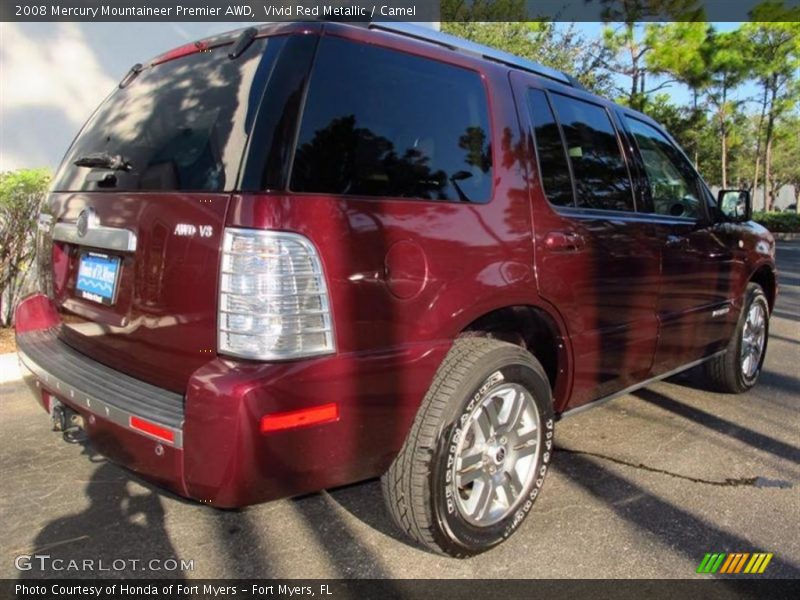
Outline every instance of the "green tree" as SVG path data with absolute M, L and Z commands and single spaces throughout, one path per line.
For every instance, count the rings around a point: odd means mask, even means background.
M 483 22 L 496 20 L 501 18 L 518 21 L 525 21 L 528 17 L 525 0 L 442 0 L 440 4 L 440 17 L 443 26 L 449 22 Z
M 739 189 L 752 189 L 752 166 L 755 155 L 755 131 L 757 124 L 757 119 L 755 115 L 737 111 L 731 117 L 729 121 L 728 152 L 728 183 L 733 187 Z
M 648 21 L 703 21 L 705 16 L 702 0 L 586 0 L 587 4 L 594 2 L 602 6 L 602 17 L 605 22 L 621 22 L 628 23 Z
M 772 167 L 773 173 L 770 185 L 769 196 L 775 198 L 779 190 L 785 185 L 794 186 L 795 202 L 797 206 L 800 192 L 800 115 L 793 113 L 786 115 L 777 123 Z M 800 206 L 795 209 L 800 213 Z
M 694 153 L 696 166 L 698 159 L 698 146 L 699 132 L 708 125 L 708 119 L 702 110 L 696 110 L 688 106 L 683 106 L 673 103 L 669 94 L 665 93 L 659 93 L 647 99 L 643 112 L 664 126 L 669 133 L 677 140 L 685 151 Z
M 745 43 L 740 30 L 722 33 L 717 32 L 712 29 L 708 39 L 708 83 L 704 91 L 717 124 L 720 152 L 720 181 L 723 188 L 728 186 L 728 157 L 732 123 L 733 118 L 741 104 L 733 95 L 734 90 L 747 78 L 750 70 L 750 63 L 745 47 Z
M 38 215 L 50 181 L 50 173 L 45 169 L 24 169 L 16 171 L 0 173 L 0 322 L 4 327 L 13 323 L 13 310 L 16 302 L 29 284 L 35 250 L 35 239 Z
M 775 189 L 772 180 L 772 160 L 776 121 L 783 114 L 792 109 L 797 101 L 800 89 L 797 73 L 800 63 L 800 7 L 786 8 L 779 2 L 770 1 L 760 4 L 752 13 L 753 21 L 742 26 L 742 34 L 747 41 L 751 65 L 756 79 L 761 89 L 760 115 L 756 132 L 756 149 L 753 180 L 754 188 L 758 188 L 763 148 L 763 163 L 768 210 L 774 203 L 775 197 L 771 190 Z
M 647 97 L 646 84 L 646 55 L 651 49 L 648 39 L 643 33 L 644 27 L 632 21 L 616 27 L 606 26 L 603 30 L 603 60 L 605 68 L 616 74 L 624 77 L 630 80 L 629 89 L 617 88 L 621 101 L 636 110 L 642 111 L 645 106 Z
M 689 22 L 677 22 L 659 26 L 650 26 L 647 33 L 651 49 L 646 59 L 647 67 L 651 73 L 667 77 L 686 86 L 692 94 L 691 121 L 699 121 L 702 111 L 698 100 L 709 81 L 707 64 L 708 60 L 708 40 L 710 31 L 707 23 Z M 693 156 L 696 167 L 699 163 L 697 131 L 693 123 L 691 128 L 686 132 L 685 147 Z
M 442 22 L 442 31 L 459 37 L 502 50 L 569 74 L 575 77 L 589 90 L 599 94 L 607 93 L 610 89 L 610 75 L 601 69 L 599 62 L 595 57 L 599 46 L 586 39 L 578 33 L 574 26 L 561 26 L 549 21 L 517 22 L 473 22 Z
M 759 125 L 759 117 L 755 114 L 741 114 L 732 128 L 731 141 L 730 146 L 736 150 L 729 150 L 729 179 L 733 182 L 733 186 L 737 188 L 748 189 L 753 193 L 755 202 L 757 197 L 753 188 L 753 166 L 758 151 L 757 144 L 757 132 Z
M 650 25 L 646 26 L 642 23 L 649 20 L 692 21 L 702 20 L 704 13 L 701 4 L 698 0 L 598 0 L 603 7 L 602 16 L 606 23 L 613 22 L 619 24 L 613 27 L 608 25 L 603 29 L 603 50 L 602 59 L 606 68 L 615 73 L 629 79 L 630 83 L 628 89 L 620 89 L 620 100 L 636 110 L 644 110 L 648 95 L 665 87 L 670 82 L 663 82 L 649 91 L 646 86 L 648 71 L 648 55 L 655 46 L 661 26 Z

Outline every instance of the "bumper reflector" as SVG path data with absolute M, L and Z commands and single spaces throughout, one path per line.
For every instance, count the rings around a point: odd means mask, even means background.
M 268 433 L 288 429 L 301 427 L 337 421 L 339 417 L 338 405 L 335 402 L 315 407 L 266 415 L 261 418 L 261 433 Z
M 131 416 L 129 420 L 129 424 L 132 429 L 138 430 L 170 443 L 174 443 L 174 432 L 168 429 L 135 416 Z
M 43 390 L 41 395 L 42 401 L 43 406 L 48 413 L 52 413 L 53 397 L 49 392 Z

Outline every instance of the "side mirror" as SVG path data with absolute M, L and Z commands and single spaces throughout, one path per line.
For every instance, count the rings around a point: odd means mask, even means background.
M 745 222 L 750 220 L 752 216 L 752 205 L 750 192 L 746 190 L 720 190 L 718 194 L 718 207 L 727 220 L 733 222 Z

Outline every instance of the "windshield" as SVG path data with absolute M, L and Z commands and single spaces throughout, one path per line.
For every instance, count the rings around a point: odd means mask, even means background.
M 257 40 L 237 59 L 228 58 L 229 45 L 196 53 L 145 69 L 124 87 L 115 91 L 92 116 L 69 150 L 54 181 L 54 191 L 87 191 L 111 187 L 116 190 L 225 191 L 233 189 L 251 123 L 276 52 L 274 46 L 281 45 L 277 37 L 268 43 L 266 38 Z M 97 158 L 99 154 L 107 163 L 111 156 L 127 162 L 128 168 L 111 170 Z M 75 166 L 76 161 L 89 166 Z

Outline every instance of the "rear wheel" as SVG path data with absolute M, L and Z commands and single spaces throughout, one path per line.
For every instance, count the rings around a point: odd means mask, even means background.
M 747 286 L 744 304 L 737 326 L 724 354 L 714 358 L 705 364 L 705 372 L 709 381 L 716 390 L 729 393 L 743 393 L 754 386 L 760 374 L 765 356 L 769 331 L 769 306 L 762 288 L 757 284 L 752 283 Z
M 465 557 L 485 551 L 509 537 L 526 517 L 543 484 L 552 451 L 553 417 L 549 382 L 540 364 L 530 353 L 515 345 L 490 339 L 469 338 L 457 340 L 440 369 L 421 407 L 411 431 L 400 453 L 382 480 L 384 496 L 392 516 L 399 526 L 419 542 L 436 551 L 458 557 Z

